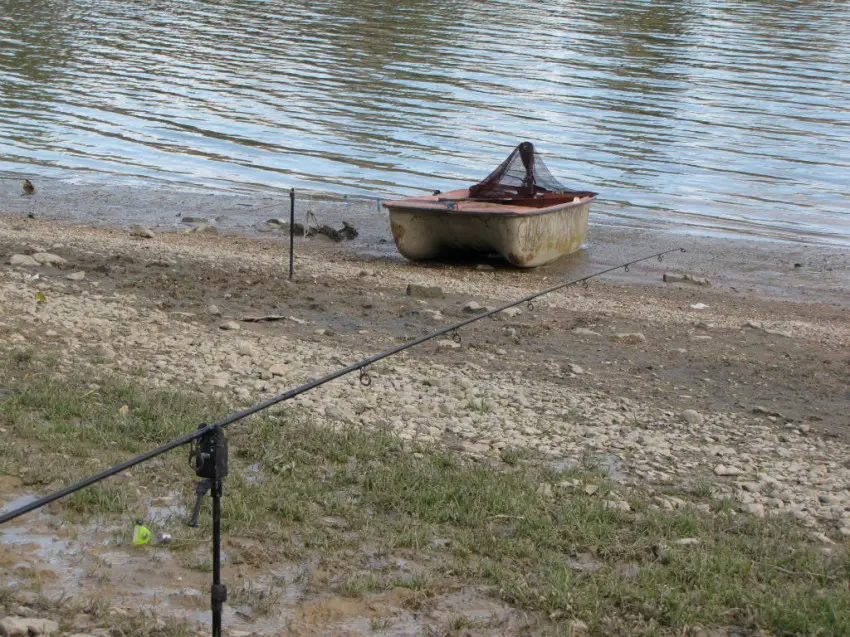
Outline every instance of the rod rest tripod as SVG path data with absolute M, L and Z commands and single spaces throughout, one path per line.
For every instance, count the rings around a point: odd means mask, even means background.
M 213 561 L 213 582 L 211 587 L 212 633 L 213 637 L 221 637 L 222 619 L 222 608 L 227 599 L 227 587 L 221 583 L 221 535 L 220 531 L 221 515 L 220 503 L 222 492 L 222 479 L 228 475 L 228 444 L 221 427 L 215 427 L 192 443 L 190 454 L 190 464 L 200 479 L 195 489 L 196 499 L 192 516 L 187 525 L 197 527 L 200 510 L 203 497 L 207 492 L 211 491 L 213 509 L 212 513 L 213 533 L 212 553 Z M 203 429 L 208 426 L 203 424 L 198 429 Z

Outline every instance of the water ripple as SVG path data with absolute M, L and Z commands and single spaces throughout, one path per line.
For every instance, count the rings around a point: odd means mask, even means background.
M 554 172 L 570 184 L 601 190 L 608 217 L 646 225 L 667 222 L 700 231 L 717 227 L 766 236 L 850 244 L 850 109 L 850 7 L 838 1 L 694 0 L 566 0 L 535 4 L 514 0 L 420 0 L 359 3 L 336 0 L 121 1 L 115 0 L 7 0 L 0 24 L 0 169 L 3 173 L 62 174 L 157 180 L 207 187 L 272 191 L 294 187 L 351 193 L 408 194 L 463 184 L 485 175 L 520 139 L 534 139 Z

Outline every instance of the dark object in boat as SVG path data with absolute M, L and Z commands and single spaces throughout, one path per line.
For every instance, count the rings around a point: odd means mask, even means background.
M 564 186 L 549 171 L 542 159 L 538 157 L 531 142 L 523 142 L 517 146 L 507 159 L 482 181 L 469 188 L 469 198 L 475 200 L 510 200 L 515 204 L 519 200 L 536 198 L 542 196 L 555 194 L 575 196 L 579 193 Z

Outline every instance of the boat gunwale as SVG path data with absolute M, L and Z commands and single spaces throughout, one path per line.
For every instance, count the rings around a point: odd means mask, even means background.
M 509 210 L 465 208 L 431 207 L 432 203 L 438 202 L 427 199 L 410 199 L 382 202 L 383 206 L 391 213 L 395 210 L 406 212 L 458 216 L 475 216 L 526 217 L 537 216 L 567 210 L 591 203 L 597 196 L 584 197 L 580 201 L 564 202 L 541 208 L 529 207 L 524 211 Z M 509 207 L 504 204 L 489 204 L 487 205 Z

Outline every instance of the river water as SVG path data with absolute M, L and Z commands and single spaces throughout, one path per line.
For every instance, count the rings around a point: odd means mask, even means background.
M 454 187 L 483 178 L 520 140 L 533 140 L 554 174 L 569 186 L 593 189 L 601 194 L 593 216 L 611 223 L 850 245 L 850 4 L 843 1 L 721 0 L 556 0 L 530 3 L 519 0 L 179 0 L 0 0 L 0 178 L 0 201 L 17 199 L 19 174 L 75 186 L 119 184 L 148 188 L 277 195 L 290 188 L 386 197 Z

